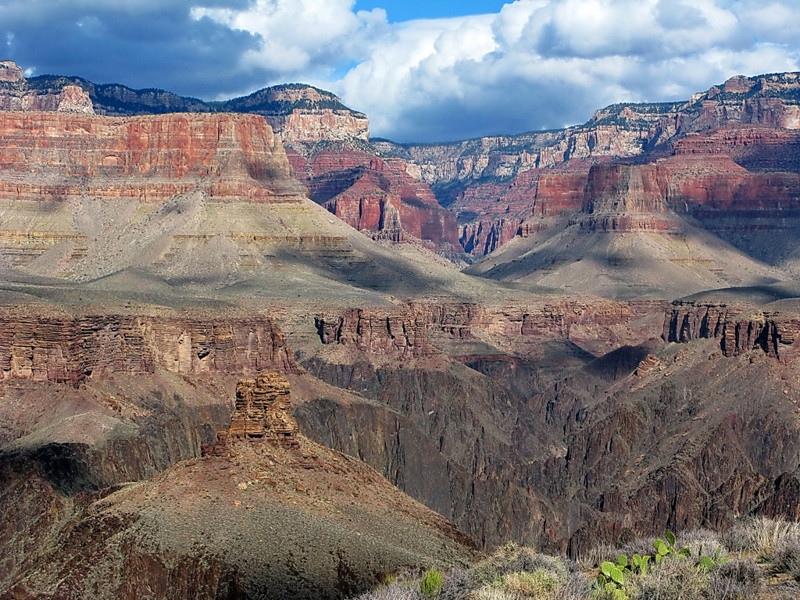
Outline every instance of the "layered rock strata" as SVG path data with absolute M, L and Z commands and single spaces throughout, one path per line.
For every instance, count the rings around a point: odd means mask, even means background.
M 764 160 L 770 162 L 767 170 L 797 171 L 795 152 L 776 152 L 776 139 L 792 138 L 799 125 L 800 106 L 797 101 L 798 73 L 783 73 L 748 78 L 736 77 L 685 102 L 654 104 L 620 104 L 598 110 L 587 124 L 563 130 L 483 138 L 450 144 L 400 145 L 382 141 L 374 144 L 382 156 L 401 156 L 408 164 L 409 173 L 431 185 L 443 203 L 459 213 L 462 245 L 476 256 L 491 252 L 517 235 L 529 235 L 530 230 L 522 226 L 527 222 L 537 228 L 554 226 L 531 218 L 540 197 L 548 197 L 540 191 L 540 174 L 554 169 L 574 171 L 576 177 L 584 177 L 591 165 L 620 159 L 642 161 L 669 154 L 669 144 L 712 129 L 761 128 L 760 142 L 753 137 L 735 148 L 732 155 L 750 170 L 764 168 Z M 691 177 L 699 177 L 694 189 L 715 189 L 714 184 L 701 182 L 704 176 L 715 176 L 696 172 Z M 758 217 L 781 224 L 792 215 L 770 215 L 762 211 Z M 742 202 L 759 203 L 758 193 L 742 191 Z M 707 143 L 718 154 L 726 145 L 725 140 L 713 139 Z M 526 207 L 513 200 L 518 188 L 525 190 Z M 776 187 L 765 178 L 756 187 Z M 727 226 L 721 223 L 713 230 L 724 230 Z M 713 160 L 705 168 L 714 171 Z M 581 184 L 571 188 L 582 192 Z M 730 133 L 724 133 L 720 138 L 731 137 Z
M 204 189 L 216 202 L 235 198 L 255 202 L 297 201 L 298 186 L 289 175 L 286 157 L 267 123 L 261 117 L 240 115 L 191 115 L 179 114 L 124 119 L 45 112 L 0 112 L 0 160 L 2 180 L 1 196 L 3 200 L 46 201 L 62 202 L 70 198 L 86 195 L 107 200 L 133 198 L 143 202 L 157 202 L 196 189 Z
M 369 141 L 369 122 L 366 116 L 343 105 L 338 97 L 331 93 L 311 86 L 300 84 L 288 84 L 264 89 L 245 97 L 225 102 L 225 110 L 261 114 L 267 119 L 273 129 L 287 145 L 302 142 L 308 143 L 353 140 Z
M 78 317 L 51 317 L 5 313 L 0 320 L 0 375 L 2 379 L 25 378 L 37 381 L 63 382 L 76 384 L 88 378 L 101 378 L 113 373 L 142 374 L 152 373 L 158 368 L 182 374 L 254 372 L 268 368 L 295 370 L 294 360 L 282 332 L 270 319 L 262 317 L 223 319 L 195 317 L 158 317 L 111 315 L 90 315 Z
M 669 342 L 688 342 L 694 339 L 709 338 L 718 339 L 724 356 L 737 356 L 758 348 L 770 356 L 778 359 L 785 363 L 793 361 L 798 350 L 797 341 L 800 337 L 800 317 L 794 312 L 789 312 L 778 309 L 753 311 L 746 306 L 730 306 L 723 304 L 681 301 L 676 301 L 665 319 L 663 338 Z
M 298 426 L 291 413 L 290 383 L 283 374 L 275 372 L 261 372 L 257 376 L 239 380 L 236 389 L 236 403 L 230 427 L 226 432 L 220 434 L 220 441 L 235 439 L 248 440 L 270 438 L 286 443 L 294 443 L 298 430 Z
M 0 66 L 0 110 L 20 110 L 51 111 L 94 114 L 93 105 L 88 94 L 80 87 L 76 85 L 65 85 L 59 89 L 46 91 L 42 90 L 38 91 L 27 88 L 23 71 L 14 63 L 10 61 L 1 61 Z
M 322 344 L 339 344 L 373 354 L 380 354 L 403 358 L 426 355 L 432 353 L 433 349 L 428 343 L 427 330 L 429 324 L 423 315 L 388 315 L 376 314 L 360 309 L 354 309 L 342 315 L 317 315 L 314 321 Z
M 318 149 L 314 146 L 294 143 L 288 153 L 295 174 L 307 187 L 311 198 L 351 226 L 376 239 L 422 243 L 444 253 L 458 253 L 460 248 L 455 217 L 439 205 L 433 193 L 427 185 L 412 178 L 407 174 L 404 163 L 396 159 L 381 160 L 366 148 L 343 146 Z

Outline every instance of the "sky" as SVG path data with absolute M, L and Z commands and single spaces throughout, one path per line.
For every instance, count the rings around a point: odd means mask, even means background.
M 241 96 L 269 85 L 288 82 L 310 83 L 338 94 L 348 106 L 368 114 L 372 135 L 403 142 L 432 142 L 563 127 L 588 121 L 594 110 L 613 103 L 681 100 L 733 76 L 800 70 L 800 3 L 796 0 L 517 0 L 512 2 L 465 0 L 103 0 L 0 0 L 0 60 L 14 60 L 30 75 L 47 74 L 79 75 L 97 83 L 121 83 L 135 88 L 154 87 L 211 100 Z

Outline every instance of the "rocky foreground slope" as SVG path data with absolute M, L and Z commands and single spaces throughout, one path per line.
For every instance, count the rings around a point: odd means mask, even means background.
M 58 487 L 59 461 L 70 462 L 70 456 L 58 457 L 52 450 L 25 457 L 18 445 L 3 452 L 4 541 L 2 553 L 5 597 L 65 597 L 138 598 L 144 593 L 157 598 L 330 598 L 357 593 L 374 585 L 380 576 L 410 565 L 453 565 L 475 556 L 469 541 L 441 517 L 410 499 L 361 462 L 318 445 L 297 433 L 297 425 L 290 413 L 289 382 L 279 373 L 265 372 L 238 382 L 231 426 L 218 432 L 218 441 L 208 448 L 208 455 L 165 467 L 162 473 L 146 481 L 122 483 L 110 488 L 86 487 L 87 493 L 71 496 Z M 116 448 L 121 466 L 138 467 L 144 460 L 122 442 Z M 89 449 L 102 452 L 108 441 L 101 436 L 87 444 Z M 142 398 L 129 399 L 126 408 L 143 410 Z M 129 416 L 120 420 L 131 428 L 137 419 Z M 168 440 L 172 432 L 165 430 L 160 433 Z

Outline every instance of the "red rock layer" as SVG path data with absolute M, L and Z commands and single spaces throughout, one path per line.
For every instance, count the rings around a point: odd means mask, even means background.
M 307 158 L 293 150 L 287 152 L 295 174 L 306 184 L 311 198 L 355 228 L 377 239 L 389 239 L 396 241 L 415 239 L 431 243 L 436 249 L 453 252 L 459 249 L 458 233 L 454 215 L 441 207 L 429 187 L 407 174 L 404 161 L 397 159 L 382 160 L 364 152 L 346 148 L 324 149 Z
M 625 232 L 640 231 L 661 232 L 678 231 L 678 222 L 669 216 L 667 207 L 668 185 L 667 180 L 655 165 L 630 166 L 626 165 L 596 165 L 590 171 L 584 194 L 582 212 L 585 216 L 581 217 L 579 221 L 581 228 L 593 231 L 608 231 Z
M 216 202 L 231 199 L 259 202 L 296 201 L 299 188 L 290 175 L 288 161 L 270 127 L 262 117 L 251 115 L 172 114 L 155 116 L 119 118 L 46 112 L 0 112 L 0 197 L 17 200 L 49 200 L 87 194 L 99 198 L 131 197 L 146 201 L 161 201 L 175 194 L 195 189 L 205 190 Z
M 553 226 L 552 218 L 568 215 L 580 210 L 588 171 L 551 172 L 535 169 L 516 175 L 508 184 L 481 183 L 468 187 L 449 208 L 455 211 L 470 214 L 477 212 L 479 216 L 474 220 L 460 227 L 460 240 L 465 251 L 477 256 L 488 254 L 517 236 L 527 237 L 536 232 L 546 230 Z
M 34 380 L 77 383 L 84 379 L 117 372 L 130 373 L 152 373 L 157 367 L 179 373 L 244 373 L 268 369 L 293 370 L 295 364 L 283 334 L 270 319 L 262 317 L 247 319 L 217 319 L 104 315 L 72 317 L 25 316 L 5 313 L 0 320 L 0 379 L 20 377 Z
M 587 172 L 546 173 L 532 170 L 518 175 L 510 184 L 484 183 L 469 187 L 452 206 L 458 211 L 476 211 L 482 216 L 461 228 L 461 242 L 467 251 L 477 255 L 487 254 L 516 236 L 525 236 L 554 226 L 546 217 L 567 216 L 585 230 L 627 232 L 633 231 L 672 232 L 681 228 L 673 212 L 688 213 L 712 231 L 731 231 L 782 230 L 800 225 L 800 169 L 797 164 L 800 146 L 800 132 L 737 125 L 689 135 L 675 144 L 674 156 L 646 165 L 598 164 Z

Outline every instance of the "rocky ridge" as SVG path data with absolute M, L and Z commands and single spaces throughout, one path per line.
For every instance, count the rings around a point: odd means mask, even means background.
M 70 520 L 68 528 L 57 522 L 36 524 L 43 537 L 33 537 L 30 522 L 26 540 L 16 538 L 5 526 L 0 533 L 6 543 L 0 552 L 5 574 L 0 592 L 13 597 L 44 597 L 54 594 L 138 599 L 144 589 L 156 597 L 187 598 L 343 598 L 375 586 L 379 578 L 403 566 L 435 564 L 442 567 L 460 563 L 475 555 L 471 545 L 447 521 L 408 498 L 360 461 L 321 447 L 298 434 L 289 410 L 289 382 L 277 373 L 262 373 L 237 384 L 237 405 L 230 428 L 223 431 L 211 455 L 174 464 L 153 478 L 73 499 L 54 496 L 36 470 L 16 474 L 3 464 L 5 512 L 16 523 L 15 509 L 33 509 L 37 501 L 55 508 L 61 520 Z M 25 507 L 9 488 L 38 486 L 38 494 Z M 271 440 L 265 435 L 254 435 L 256 423 L 262 434 L 277 432 L 281 440 Z M 281 543 L 263 543 L 266 535 L 280 536 Z M 19 542 L 26 543 L 24 554 L 13 554 Z M 351 508 L 355 497 L 362 503 L 359 510 Z
M 260 90 L 251 95 L 222 102 L 208 103 L 158 90 L 135 90 L 119 85 L 97 85 L 80 78 L 43 76 L 26 79 L 19 68 L 7 60 L 5 80 L 0 80 L 0 110 L 53 110 L 125 116 L 191 112 L 232 112 L 262 115 L 290 152 L 295 175 L 309 188 L 311 197 L 354 227 L 376 239 L 424 244 L 445 254 L 458 255 L 460 251 L 454 218 L 440 207 L 428 186 L 411 178 L 400 160 L 378 160 L 369 146 L 369 123 L 366 116 L 343 105 L 339 98 L 329 92 L 303 84 L 286 84 Z M 342 153 L 335 143 L 346 146 L 349 152 Z M 351 159 L 342 165 L 343 155 Z M 357 181 L 356 189 L 346 190 Z
M 764 168 L 765 158 L 769 169 L 796 172 L 797 168 L 786 162 L 794 153 L 769 152 L 775 144 L 794 144 L 791 130 L 799 128 L 798 73 L 783 73 L 750 77 L 735 77 L 724 84 L 694 96 L 686 102 L 654 104 L 619 104 L 599 110 L 586 124 L 562 130 L 480 138 L 451 144 L 399 145 L 383 140 L 374 143 L 379 155 L 402 157 L 408 164 L 409 173 L 431 185 L 442 204 L 458 213 L 462 244 L 467 251 L 479 256 L 489 253 L 516 235 L 526 236 L 542 227 L 553 227 L 551 222 L 542 223 L 538 212 L 548 204 L 560 205 L 559 197 L 539 185 L 541 177 L 564 177 L 551 171 L 572 171 L 570 189 L 581 190 L 579 179 L 585 177 L 591 165 L 611 161 L 648 161 L 672 152 L 671 145 L 695 134 L 715 129 L 732 129 L 734 137 L 739 126 L 762 128 L 766 147 L 755 145 L 749 148 L 759 156 L 748 159 L 741 155 L 742 147 L 732 155 L 749 169 Z M 758 196 L 743 197 L 742 202 L 758 202 Z M 721 143 L 715 152 L 721 152 L 731 144 Z M 567 212 L 574 210 L 575 204 L 561 208 Z

